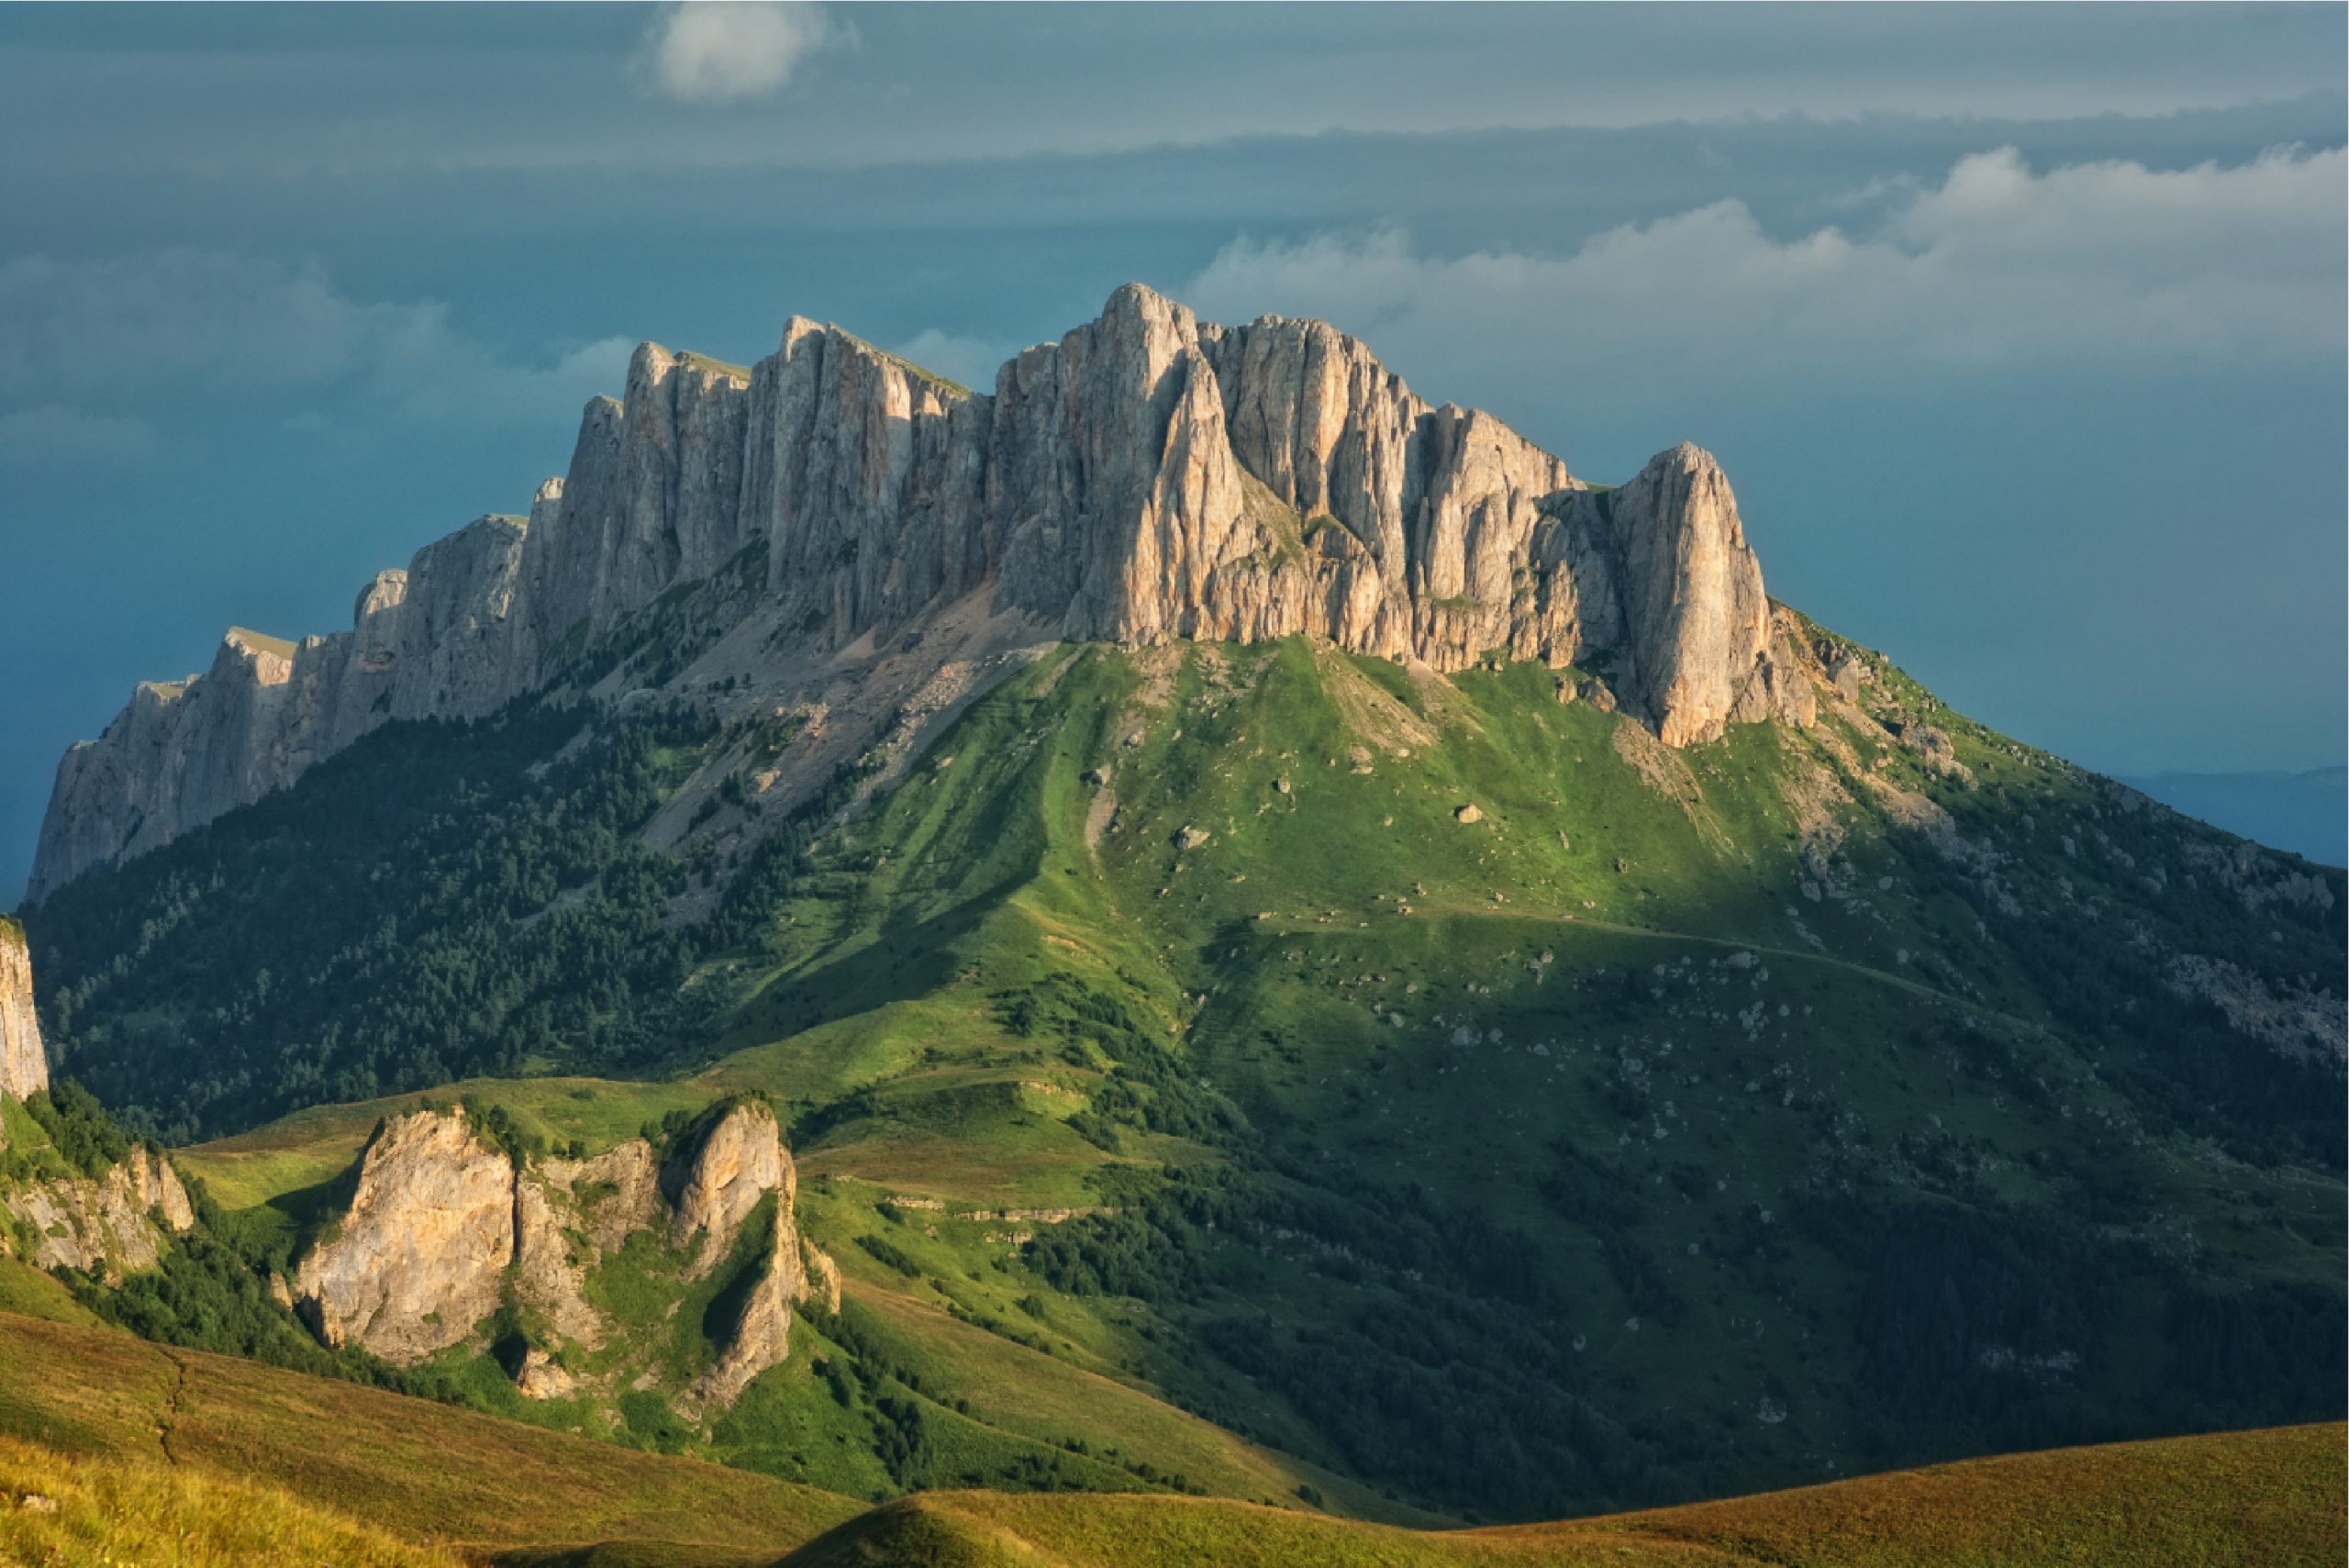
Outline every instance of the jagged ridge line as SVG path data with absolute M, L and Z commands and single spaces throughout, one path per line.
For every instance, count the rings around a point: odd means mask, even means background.
M 1005 364 L 994 395 L 963 395 L 840 329 L 792 317 L 777 352 L 748 372 L 645 344 L 632 357 L 624 400 L 590 402 L 567 475 L 541 484 L 529 518 L 486 515 L 373 579 L 358 597 L 351 630 L 292 644 L 232 628 L 207 673 L 174 685 L 142 684 L 100 740 L 75 745 L 61 762 L 28 890 L 37 901 L 93 866 L 123 861 L 279 788 L 388 719 L 479 717 L 545 684 L 630 617 L 736 564 L 763 571 L 762 588 L 728 606 L 796 651 L 799 675 L 909 635 L 973 600 L 1037 637 L 1143 645 L 1177 639 L 1252 641 L 1303 632 L 1364 653 L 1460 670 L 1492 654 L 1562 666 L 1598 656 L 1622 705 L 1675 747 L 1711 740 L 1731 719 L 1810 718 L 1809 694 L 1783 642 L 1726 480 L 1709 455 L 1685 444 L 1658 456 L 1631 484 L 1602 495 L 1490 415 L 1421 401 L 1360 343 L 1322 323 L 1272 317 L 1223 328 L 1138 285 L 1127 285 L 1095 321 Z M 794 683 L 789 669 L 740 698 L 765 701 Z M 942 641 L 934 664 L 972 649 L 965 636 Z

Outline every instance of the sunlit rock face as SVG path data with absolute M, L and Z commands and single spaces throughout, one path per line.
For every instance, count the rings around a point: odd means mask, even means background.
M 0 1094 L 23 1099 L 48 1087 L 49 1079 L 46 1053 L 35 1008 L 31 965 L 23 928 L 11 919 L 0 917 Z
M 396 1364 L 410 1364 L 460 1341 L 497 1307 L 515 1250 L 515 1171 L 509 1157 L 483 1140 L 462 1112 L 419 1111 L 387 1122 L 364 1152 L 351 1205 L 328 1237 L 304 1256 L 292 1287 L 298 1307 L 326 1344 L 356 1343 Z
M 1322 322 L 1270 317 L 1227 328 L 1137 284 L 1125 286 L 1092 321 L 1003 365 L 989 394 L 957 387 L 832 327 L 794 317 L 775 354 L 745 369 L 644 344 L 632 359 L 623 396 L 588 405 L 567 475 L 542 484 L 527 517 L 484 516 L 366 585 L 349 630 L 293 644 L 233 628 L 205 674 L 139 687 L 100 740 L 74 746 L 61 761 L 28 887 L 37 901 L 88 869 L 140 853 L 274 790 L 390 718 L 477 717 L 556 682 L 631 620 L 644 638 L 680 637 L 657 614 L 695 585 L 739 584 L 695 628 L 712 641 L 754 625 L 773 673 L 916 649 L 937 626 L 1017 622 L 1031 636 L 1144 645 L 1179 639 L 1252 641 L 1303 633 L 1364 653 L 1457 671 L 1489 658 L 1607 665 L 1609 690 L 1670 746 L 1703 743 L 1737 720 L 1808 719 L 1808 684 L 1786 679 L 1760 572 L 1720 466 L 1694 446 L 1666 450 L 1620 489 L 1598 493 L 1490 414 L 1422 401 L 1357 341 Z M 633 666 L 614 681 L 688 683 L 697 642 L 657 675 Z M 933 639 L 936 664 L 967 651 L 968 638 Z M 753 683 L 726 687 L 746 705 L 773 695 Z
M 0 1215 L 13 1219 L 28 1261 L 41 1268 L 80 1270 L 117 1283 L 125 1274 L 155 1266 L 167 1235 L 188 1230 L 195 1221 L 190 1198 L 168 1159 L 150 1147 L 136 1144 L 119 1160 L 95 1175 L 55 1174 L 0 1182 Z M 31 962 L 22 926 L 0 915 L 0 1095 L 23 1100 L 50 1087 L 48 1061 L 35 1009 Z M 16 1251 L 5 1227 L 0 1227 L 0 1256 Z M 0 1126 L 0 1148 L 7 1141 Z
M 796 1173 L 772 1108 L 748 1100 L 711 1113 L 665 1161 L 640 1137 L 592 1158 L 516 1161 L 484 1137 L 463 1110 L 417 1110 L 384 1122 L 362 1156 L 351 1203 L 304 1255 L 289 1291 L 294 1307 L 328 1346 L 356 1345 L 396 1365 L 412 1365 L 457 1345 L 476 1344 L 509 1296 L 537 1321 L 544 1340 L 516 1369 L 517 1386 L 529 1397 L 562 1397 L 584 1386 L 551 1353 L 599 1350 L 618 1331 L 591 1300 L 590 1277 L 635 1236 L 651 1232 L 680 1293 L 733 1258 L 755 1218 L 757 1244 L 738 1310 L 714 1337 L 715 1358 L 699 1373 L 678 1374 L 675 1405 L 695 1415 L 730 1404 L 755 1377 L 786 1359 L 795 1305 L 814 1298 L 838 1305 L 838 1270 L 802 1238 L 796 1220 Z M 666 1367 L 629 1367 L 622 1379 L 662 1375 Z

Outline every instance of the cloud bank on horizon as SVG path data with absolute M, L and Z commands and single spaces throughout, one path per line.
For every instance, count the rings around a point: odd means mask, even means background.
M 344 401 L 347 417 L 515 423 L 574 413 L 588 398 L 619 384 L 634 340 L 610 338 L 560 350 L 542 363 L 514 363 L 454 324 L 443 302 L 359 301 L 340 291 L 322 266 L 177 248 L 72 263 L 40 252 L 0 261 L 0 403 L 18 406 L 0 413 L 0 462 L 147 461 L 162 448 L 157 399 L 239 395 L 302 401 L 284 428 L 320 428 L 319 399 Z
M 2348 342 L 2349 161 L 2342 150 L 2275 149 L 2243 163 L 2159 171 L 2120 160 L 2036 172 L 2009 146 L 1961 159 L 1938 184 L 1905 184 L 1870 233 L 1830 226 L 1776 239 L 1738 199 L 1605 230 L 1565 256 L 1499 249 L 1448 257 L 1423 252 L 1401 228 L 1287 240 L 1236 238 L 1183 285 L 1185 299 L 1208 317 L 1241 319 L 1265 313 L 1320 316 L 1465 385 L 1494 371 L 1553 374 L 1559 362 L 1664 395 L 1688 374 L 1679 349 L 1702 346 L 1706 375 L 1769 379 L 1927 362 L 2023 365 L 2043 361 L 2277 360 L 2338 363 Z

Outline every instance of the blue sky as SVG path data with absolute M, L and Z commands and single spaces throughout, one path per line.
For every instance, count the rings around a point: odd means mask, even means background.
M 1141 278 L 1220 318 L 1314 313 L 1364 337 L 1423 394 L 1492 408 L 1599 481 L 1685 438 L 1722 457 L 1775 594 L 1891 656 L 1965 712 L 2114 773 L 2301 769 L 2344 754 L 2344 14 L 2341 6 L 856 7 L 13 7 L 0 14 L 0 906 L 18 889 L 58 752 L 104 726 L 134 682 L 200 670 L 228 623 L 291 635 L 340 628 L 364 577 L 484 510 L 517 508 L 567 460 L 580 403 L 618 381 L 640 338 L 744 361 L 769 351 L 789 313 L 826 317 L 964 379 L 1091 315 L 1118 283 Z

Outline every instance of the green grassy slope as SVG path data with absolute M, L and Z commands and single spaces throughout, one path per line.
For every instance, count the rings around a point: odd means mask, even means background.
M 2339 1069 L 2271 1050 L 2165 985 L 2181 954 L 2270 988 L 2342 993 L 2343 878 L 2270 859 L 1949 714 L 1878 659 L 1860 696 L 1807 733 L 1766 725 L 1677 754 L 1524 665 L 1435 678 L 1294 640 L 1254 649 L 1064 650 L 979 701 L 869 812 L 751 862 L 710 926 L 663 939 L 674 990 L 606 989 L 585 1023 L 361 987 L 348 1006 L 407 1017 L 448 1058 L 574 1070 L 467 1084 L 553 1142 L 596 1148 L 724 1093 L 764 1091 L 790 1118 L 807 1229 L 849 1276 L 842 1318 L 802 1325 L 792 1359 L 707 1429 L 627 1420 L 624 1440 L 727 1459 L 863 1496 L 952 1485 L 1191 1491 L 1359 1517 L 1528 1518 L 1747 1489 L 1964 1453 L 2337 1414 L 2343 1257 Z M 128 1062 L 150 1016 L 219 992 L 248 1010 L 268 953 L 203 833 L 130 867 L 122 908 L 30 912 L 66 1002 L 69 1061 Z M 296 1233 L 387 1103 L 306 1110 L 184 1155 L 228 1206 Z M 213 977 L 166 995 L 108 975 L 148 897 L 202 935 Z M 265 851 L 334 804 L 308 784 L 224 829 L 276 889 L 300 872 Z M 691 725 L 674 724 L 595 798 L 652 798 L 690 762 Z M 573 935 L 600 944 L 651 906 L 622 899 Z M 528 1417 L 481 1360 L 475 1396 Z M 439 891 L 384 917 L 428 920 Z

